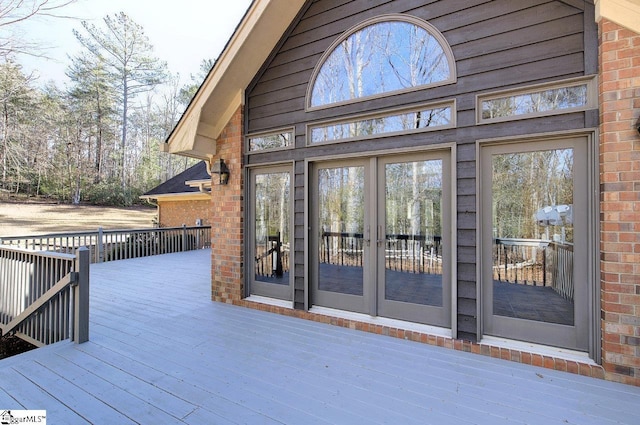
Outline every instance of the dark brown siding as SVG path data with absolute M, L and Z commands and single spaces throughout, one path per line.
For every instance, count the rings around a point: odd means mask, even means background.
M 296 127 L 296 150 L 248 155 L 247 164 L 295 160 L 295 299 L 297 309 L 304 304 L 303 270 L 305 186 L 304 159 L 308 157 L 430 145 L 455 141 L 457 145 L 457 211 L 458 337 L 475 341 L 477 335 L 476 272 L 476 140 L 532 133 L 560 131 L 597 125 L 597 116 L 593 111 L 558 116 L 479 126 L 475 124 L 476 95 L 484 92 L 592 74 L 597 71 L 597 29 L 593 17 L 593 5 L 580 1 L 509 0 L 373 1 L 317 0 L 309 3 L 247 91 L 246 128 L 249 133 L 285 127 Z M 305 113 L 305 97 L 311 74 L 321 56 L 336 38 L 353 26 L 367 19 L 389 13 L 405 13 L 427 20 L 442 33 L 452 48 L 456 63 L 457 83 L 449 85 Z M 457 100 L 457 128 L 433 132 L 322 146 L 306 147 L 306 123 L 406 104 L 452 98 Z

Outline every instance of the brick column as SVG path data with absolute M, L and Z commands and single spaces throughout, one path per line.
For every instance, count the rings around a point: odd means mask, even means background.
M 601 245 L 601 257 L 602 359 L 607 379 L 640 386 L 640 138 L 634 124 L 640 115 L 640 35 L 603 18 L 599 23 L 600 109 Z
M 242 299 L 244 290 L 243 257 L 243 228 L 244 216 L 243 193 L 243 171 L 242 167 L 243 151 L 243 110 L 241 105 L 232 117 L 217 141 L 217 152 L 214 159 L 223 158 L 230 171 L 230 177 L 227 185 L 221 185 L 216 181 L 217 175 L 212 175 L 212 213 L 210 218 L 212 229 L 212 300 L 227 303 L 235 303 Z

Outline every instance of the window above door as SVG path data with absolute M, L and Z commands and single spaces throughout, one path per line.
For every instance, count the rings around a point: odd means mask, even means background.
M 442 34 L 428 22 L 408 15 L 394 14 L 380 16 L 366 21 L 345 32 L 324 54 L 315 69 L 308 89 L 306 106 L 308 110 L 323 108 L 429 87 L 452 83 L 456 81 L 455 63 L 451 49 Z

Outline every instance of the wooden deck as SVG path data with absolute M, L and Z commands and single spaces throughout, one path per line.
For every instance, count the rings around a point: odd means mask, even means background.
M 0 361 L 0 409 L 45 409 L 50 424 L 96 423 L 101 424 L 215 424 L 219 423 L 330 424 L 431 424 L 640 424 L 640 388 L 520 364 L 253 310 L 210 302 L 209 251 L 198 251 L 91 265 L 91 316 L 90 341 L 80 345 L 64 342 Z

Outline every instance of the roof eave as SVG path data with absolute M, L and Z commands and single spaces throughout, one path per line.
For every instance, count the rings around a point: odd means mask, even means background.
M 640 0 L 595 0 L 596 19 L 599 22 L 603 17 L 618 24 L 628 29 L 640 34 Z
M 244 91 L 256 74 L 304 4 L 306 0 L 255 0 L 252 4 L 185 112 L 168 138 L 163 150 L 170 153 L 207 160 L 216 154 L 216 141 L 232 116 L 244 102 Z

